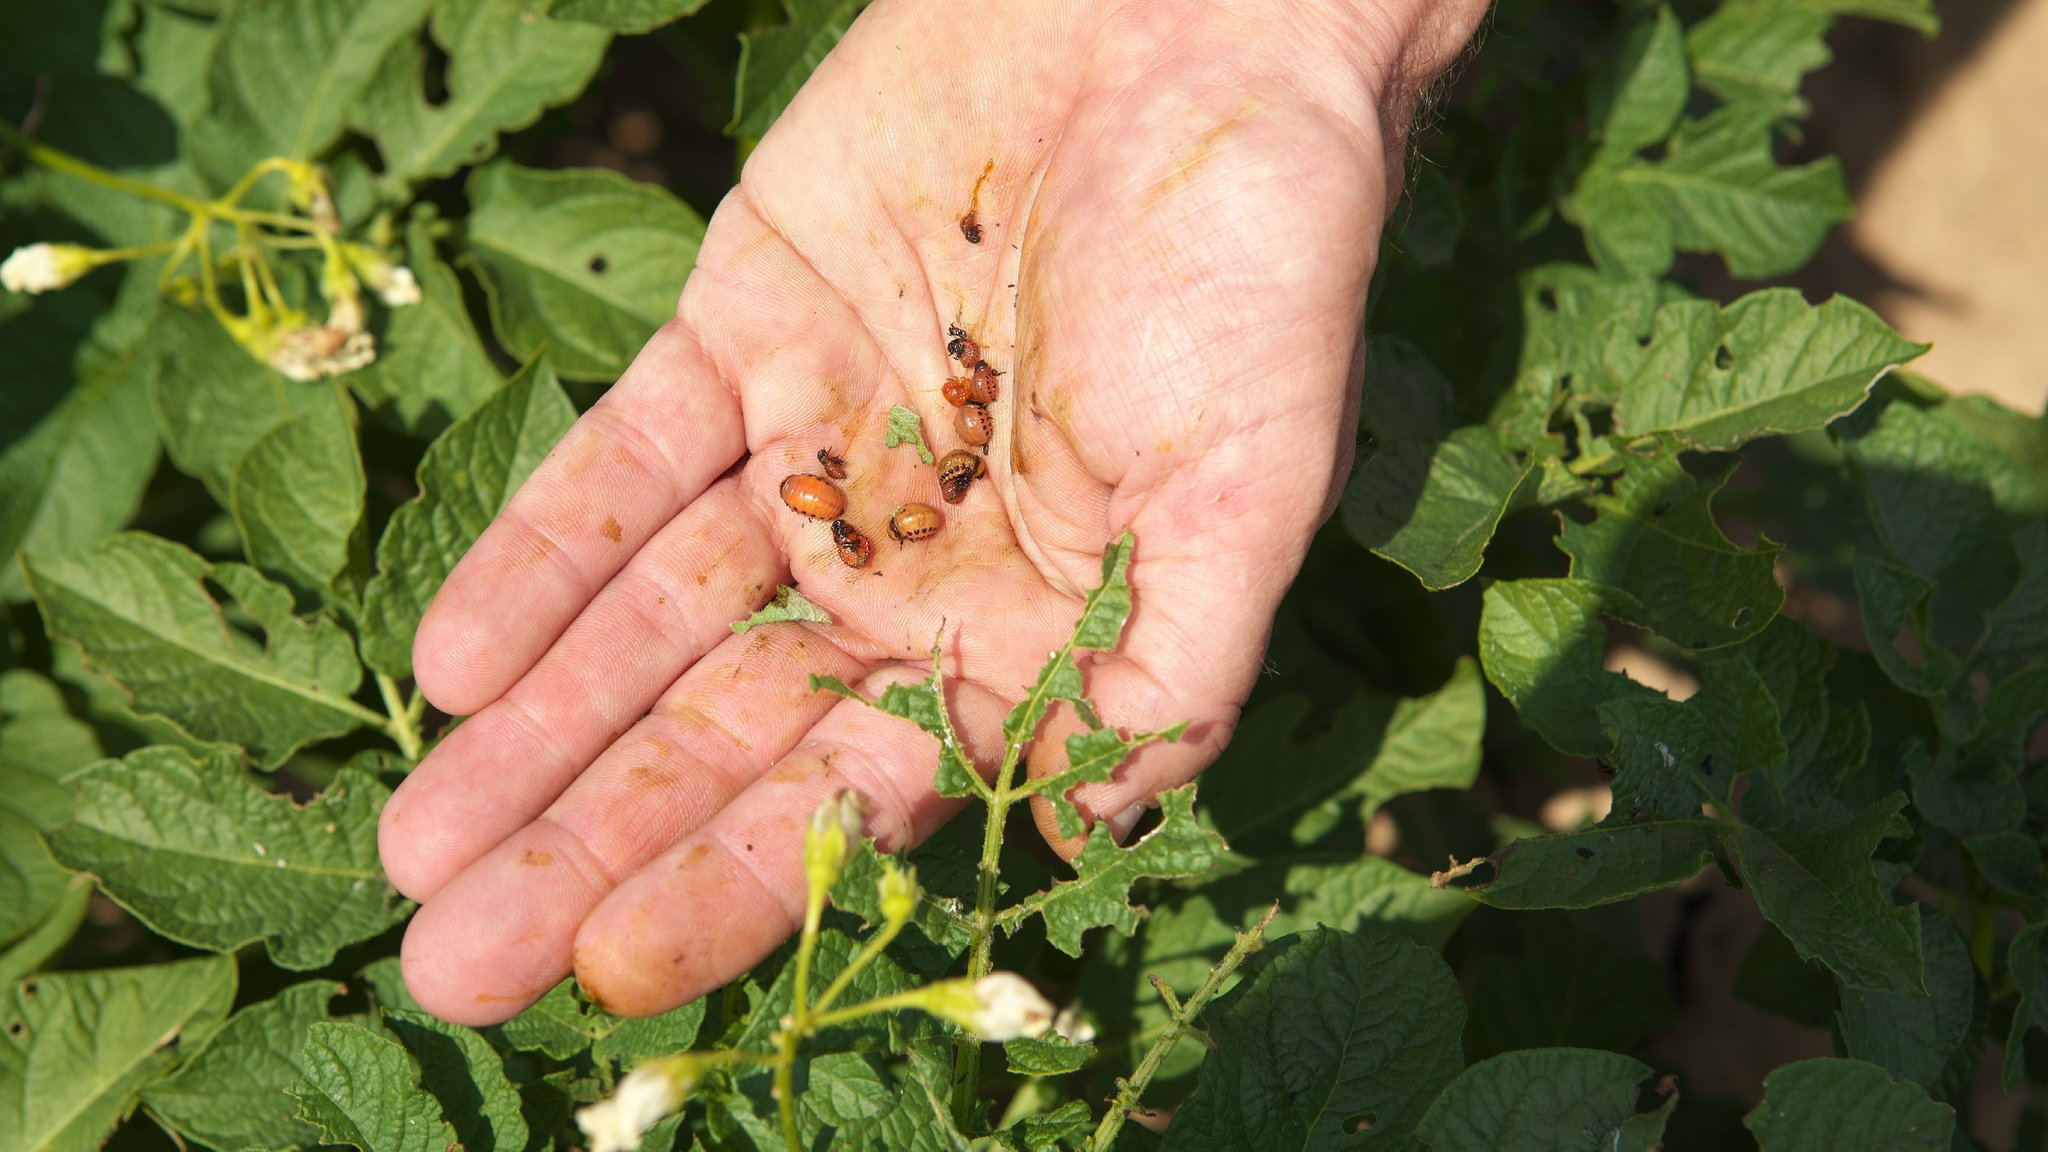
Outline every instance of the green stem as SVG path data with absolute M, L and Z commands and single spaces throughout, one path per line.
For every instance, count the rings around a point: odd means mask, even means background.
M 993 966 L 992 952 L 997 922 L 1000 857 L 1008 809 L 1016 796 L 1011 786 L 1022 748 L 1022 741 L 1009 745 L 986 798 L 987 814 L 982 849 L 977 868 L 977 896 L 971 924 L 968 977 L 977 980 L 991 973 Z M 965 1036 L 958 1043 L 955 1053 L 952 1102 L 957 1123 L 967 1124 L 978 1089 L 982 1043 L 977 1037 Z
M 1263 933 L 1278 910 L 1276 902 L 1254 928 L 1238 933 L 1232 948 L 1210 972 L 1199 988 L 1175 1006 L 1165 1028 L 1129 1079 L 1118 1081 L 1119 1090 L 1099 1125 L 1089 1145 L 1090 1152 L 1105 1152 L 1112 1147 L 1122 1126 L 1137 1107 L 1143 1092 L 1175 1044 L 1192 1030 L 1192 1024 L 1206 1005 L 1223 990 L 1224 983 L 1251 953 L 1262 946 Z
M 800 1034 L 794 1022 L 778 1036 L 778 1049 L 774 1073 L 774 1091 L 788 1152 L 803 1152 L 796 1123 L 793 1093 L 793 1071 Z
M 383 726 L 408 761 L 416 762 L 420 758 L 421 744 L 413 702 L 403 701 L 396 681 L 387 674 L 377 672 L 376 679 L 388 716 Z
M 819 1013 L 808 1020 L 809 1030 L 814 1033 L 822 1029 L 883 1012 L 911 1008 L 922 1010 L 926 989 L 920 986 L 906 991 L 875 998 L 833 1011 Z
M 9 124 L 0 121 L 0 140 L 21 150 L 29 159 L 42 166 L 97 185 L 173 206 L 196 216 L 210 215 L 214 207 L 208 203 L 157 185 L 124 177 L 37 142 Z
M 849 984 L 855 976 L 873 961 L 901 931 L 904 923 L 886 924 L 867 940 L 863 948 L 845 967 L 817 998 L 812 1007 L 813 1012 L 824 1013 Z

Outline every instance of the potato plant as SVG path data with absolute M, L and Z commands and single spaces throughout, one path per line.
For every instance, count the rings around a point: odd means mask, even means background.
M 849 0 L 96 0 L 0 7 L 0 436 L 0 1149 L 691 1149 L 1939 1149 L 1980 1147 L 1979 1104 L 2048 1077 L 2048 889 L 2042 727 L 2048 699 L 2048 424 L 1903 372 L 1923 348 L 1855 301 L 1751 284 L 1797 271 L 1852 208 L 1836 161 L 1796 155 L 1806 77 L 1838 17 L 1937 29 L 1928 0 L 1504 3 L 1425 133 L 1374 284 L 1358 466 L 1276 623 L 1269 666 L 1223 759 L 1121 843 L 1097 827 L 1071 865 L 1025 847 L 1021 801 L 1050 801 L 1066 834 L 1085 831 L 1066 792 L 1179 730 L 1130 732 L 1088 707 L 1079 653 L 1114 649 L 1131 606 L 1132 540 L 1111 542 L 1071 637 L 1008 717 L 1003 764 L 972 765 L 953 736 L 937 648 L 930 679 L 868 701 L 937 739 L 933 784 L 969 812 L 904 858 L 879 855 L 841 808 L 806 832 L 811 897 L 803 933 L 739 982 L 656 1018 L 613 1017 L 567 981 L 506 1024 L 472 1030 L 420 1012 L 397 973 L 405 903 L 379 870 L 375 820 L 391 788 L 448 727 L 411 686 L 412 635 L 441 580 L 525 476 L 670 312 L 727 171 L 685 190 L 557 161 L 614 91 L 650 74 L 698 93 L 691 130 L 737 164 L 860 10 Z M 1697 1092 L 1658 1054 L 1684 1050 L 1685 975 L 1646 950 L 1635 914 L 1677 890 L 1741 889 L 1767 924 L 1734 983 L 1757 1008 L 1825 1032 L 1835 1055 L 1784 1061 L 1738 1100 Z M 1090 719 L 1059 775 L 1025 780 L 1021 758 L 1056 699 Z M 787 588 L 736 630 L 830 619 Z M 1575 789 L 1605 801 L 1544 823 L 1543 800 Z M 1658 688 L 1614 669 L 1621 647 L 1665 669 Z M 2029 1105 L 2018 1138 L 2040 1143 L 2045 1117 Z

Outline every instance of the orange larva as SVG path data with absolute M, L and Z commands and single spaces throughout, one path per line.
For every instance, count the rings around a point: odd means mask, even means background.
M 835 519 L 830 526 L 840 560 L 849 567 L 862 568 L 867 567 L 872 555 L 872 545 L 868 537 L 842 519 Z
M 956 408 L 968 402 L 972 392 L 973 380 L 969 377 L 961 376 L 947 379 L 942 386 L 942 394 L 947 403 Z
M 817 457 L 827 477 L 835 480 L 844 479 L 847 474 L 844 458 L 831 454 L 830 450 L 821 448 L 818 453 Z
M 963 450 L 954 450 L 938 461 L 939 484 L 942 497 L 948 503 L 957 504 L 963 499 L 974 480 L 986 473 L 986 467 L 981 457 Z
M 830 521 L 838 519 L 845 507 L 845 498 L 842 492 L 827 479 L 810 474 L 792 474 L 781 481 L 780 492 L 783 500 L 791 510 L 811 518 Z
M 899 542 L 924 540 L 936 534 L 940 529 L 942 522 L 939 512 L 927 504 L 912 502 L 901 506 L 890 519 L 888 530 L 891 536 Z
M 994 402 L 999 394 L 997 379 L 998 373 L 985 361 L 978 361 L 975 365 L 969 384 L 968 396 L 974 403 L 987 404 Z
M 963 441 L 972 446 L 984 446 L 991 440 L 994 428 L 994 420 L 988 408 L 984 404 L 970 402 L 959 408 L 956 414 L 956 428 Z

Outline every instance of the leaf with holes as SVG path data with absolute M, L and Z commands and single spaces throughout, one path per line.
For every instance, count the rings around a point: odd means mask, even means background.
M 1201 875 L 1213 866 L 1225 848 L 1220 837 L 1197 824 L 1192 813 L 1195 785 L 1160 793 L 1161 822 L 1129 848 L 1119 846 L 1107 825 L 1097 825 L 1073 863 L 1076 875 L 1001 912 L 997 923 L 1012 934 L 1034 914 L 1043 918 L 1049 942 L 1070 956 L 1080 956 L 1082 933 L 1097 926 L 1110 926 L 1127 936 L 1136 930 L 1141 913 L 1130 904 L 1130 886 L 1143 877 L 1181 877 Z
M 467 183 L 472 209 L 466 232 L 466 256 L 487 287 L 493 331 L 517 356 L 532 357 L 546 344 L 551 364 L 566 378 L 610 380 L 620 375 L 655 330 L 674 316 L 678 296 L 697 255 L 705 223 L 685 204 L 657 186 L 635 182 L 613 172 L 593 169 L 540 171 L 500 160 L 477 170 Z

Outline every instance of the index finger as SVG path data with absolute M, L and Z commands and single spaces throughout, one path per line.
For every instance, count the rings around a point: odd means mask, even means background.
M 451 572 L 419 626 L 413 655 L 419 687 L 436 707 L 453 715 L 470 715 L 500 696 L 542 656 L 593 597 L 652 536 L 706 489 L 746 451 L 740 404 L 691 330 L 682 321 L 672 321 L 655 333 L 617 384 L 573 426 Z

